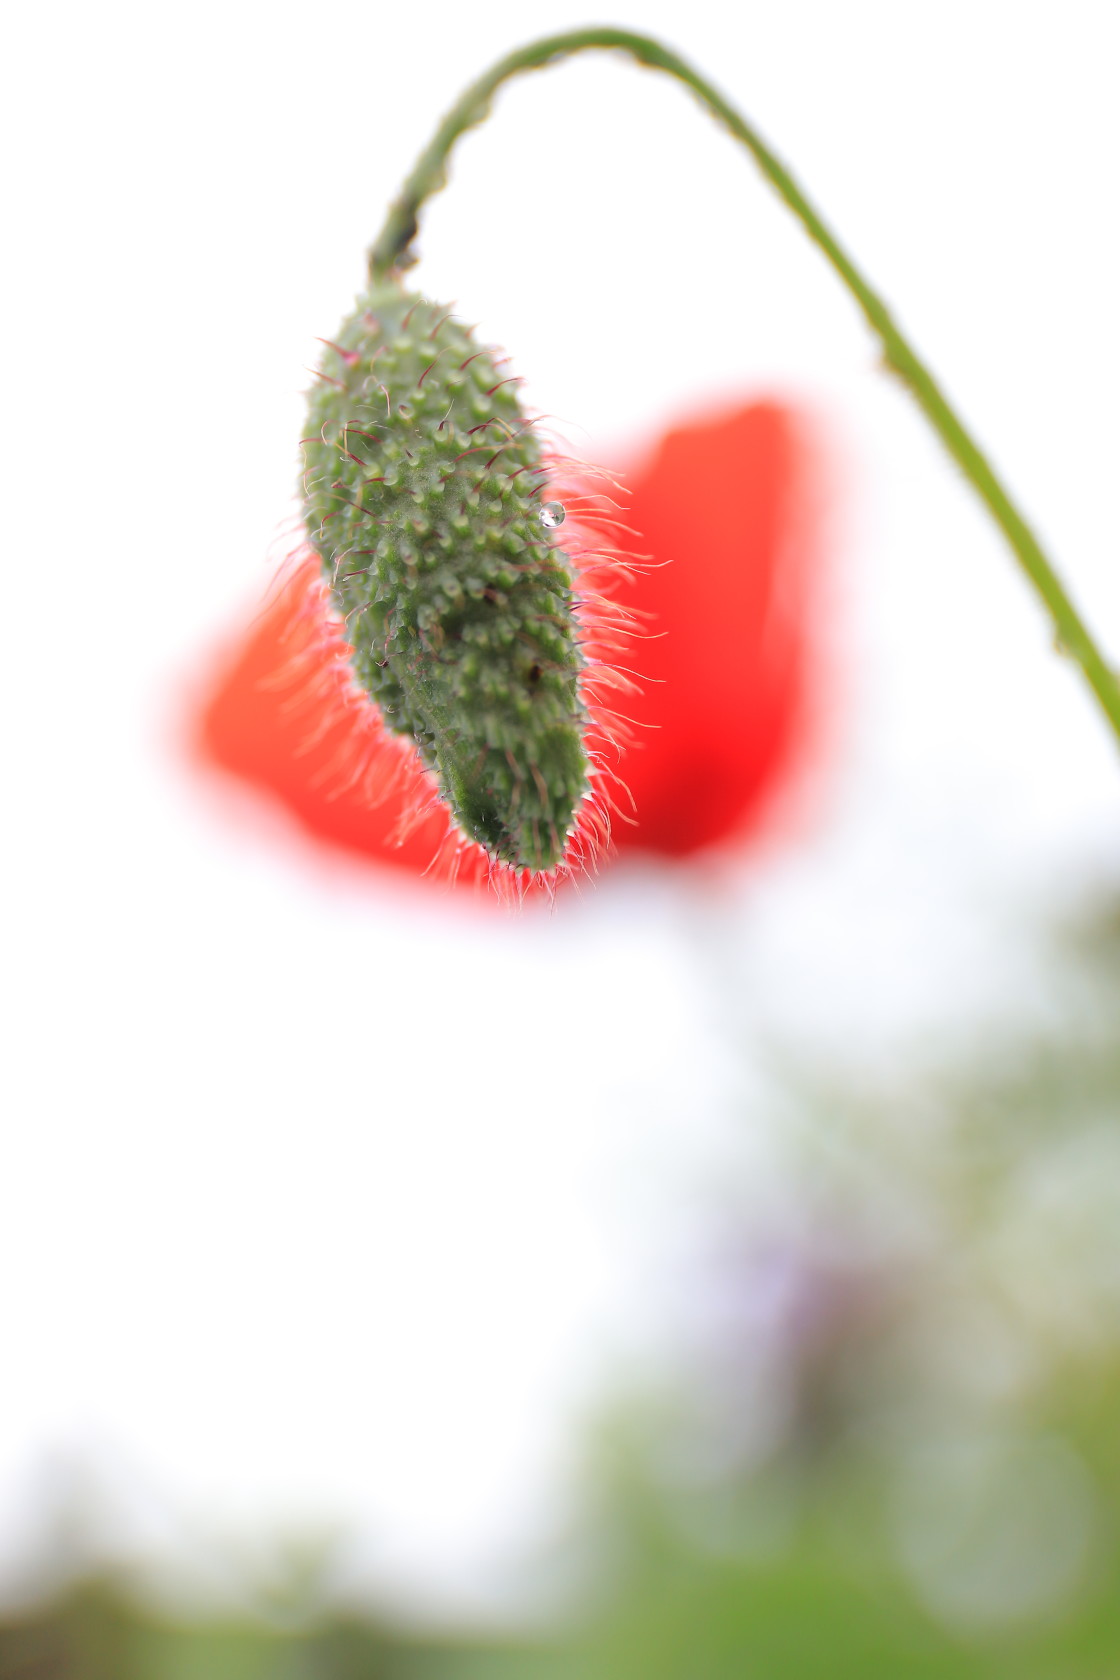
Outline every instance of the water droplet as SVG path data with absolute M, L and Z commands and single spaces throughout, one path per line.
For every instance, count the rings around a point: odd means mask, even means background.
M 540 523 L 546 528 L 554 528 L 562 524 L 566 517 L 566 509 L 560 501 L 552 501 L 543 504 L 540 509 L 539 514 Z

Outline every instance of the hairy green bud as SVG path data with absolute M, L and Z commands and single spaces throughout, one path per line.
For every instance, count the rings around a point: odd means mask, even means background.
M 326 351 L 310 405 L 303 495 L 307 533 L 321 560 L 351 648 L 353 672 L 392 731 L 412 738 L 462 833 L 506 865 L 541 873 L 559 865 L 590 779 L 570 560 L 550 535 L 564 511 L 541 499 L 545 475 L 539 437 L 521 409 L 515 384 L 448 311 L 383 280 L 362 297 Z

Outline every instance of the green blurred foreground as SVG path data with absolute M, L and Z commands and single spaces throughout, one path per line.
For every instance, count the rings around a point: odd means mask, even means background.
M 583 1584 L 568 1615 L 522 1637 L 438 1636 L 341 1613 L 313 1590 L 278 1616 L 172 1624 L 116 1583 L 87 1579 L 0 1624 L 0 1680 L 536 1680 L 672 1680 L 989 1677 L 1011 1680 L 1111 1680 L 1120 1674 L 1120 927 L 1114 906 L 1100 906 L 1026 955 L 1019 1016 L 987 1025 L 979 1042 L 873 1082 L 793 1074 L 775 1083 L 779 1153 L 756 1211 L 722 1247 L 695 1298 L 699 1328 L 661 1380 L 618 1405 L 589 1447 L 589 1498 L 563 1567 Z M 735 1233 L 737 1209 L 723 1207 L 712 1226 Z

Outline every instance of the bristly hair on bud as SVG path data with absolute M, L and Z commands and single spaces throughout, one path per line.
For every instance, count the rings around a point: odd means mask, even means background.
M 446 308 L 408 292 L 392 277 L 375 281 L 327 347 L 310 402 L 303 494 L 306 528 L 349 643 L 353 674 L 392 732 L 411 738 L 460 831 L 499 864 L 540 875 L 561 865 L 593 776 L 585 740 L 588 721 L 572 564 L 552 532 L 562 515 L 542 499 L 548 474 L 537 429 L 522 410 L 515 383 Z

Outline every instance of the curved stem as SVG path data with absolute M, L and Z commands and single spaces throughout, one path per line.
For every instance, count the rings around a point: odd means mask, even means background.
M 691 66 L 653 39 L 617 28 L 586 28 L 541 39 L 506 56 L 468 88 L 448 114 L 408 178 L 369 254 L 370 270 L 374 277 L 412 265 L 418 214 L 424 202 L 445 184 L 447 158 L 458 137 L 487 117 L 493 95 L 504 82 L 523 71 L 541 68 L 588 49 L 620 50 L 644 66 L 662 71 L 689 87 L 705 107 L 748 151 L 852 294 L 882 346 L 886 364 L 900 378 L 1004 534 L 1025 573 L 1050 613 L 1059 646 L 1077 661 L 1118 739 L 1120 735 L 1120 685 L 1043 551 L 1031 527 L 1001 483 L 984 453 L 953 409 L 934 378 L 894 322 L 884 302 L 870 286 L 784 166 L 748 122 Z

